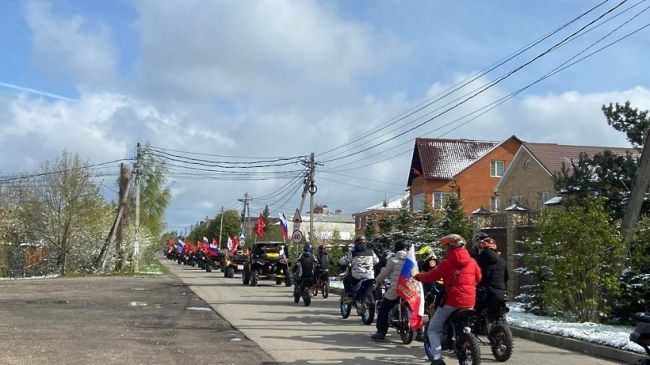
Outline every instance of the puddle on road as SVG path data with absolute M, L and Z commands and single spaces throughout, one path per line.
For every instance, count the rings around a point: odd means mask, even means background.
M 153 304 L 145 302 L 137 301 L 133 301 L 128 304 L 131 307 L 137 307 L 156 308 L 161 308 L 163 307 L 159 304 Z
M 145 291 L 148 289 L 144 288 L 131 288 L 132 291 Z
M 211 308 L 207 307 L 186 307 L 186 309 L 196 311 L 211 311 Z
M 68 304 L 71 302 L 67 300 L 39 300 L 37 301 L 26 301 L 27 304 L 37 304 L 41 305 L 60 304 Z
M 240 342 L 243 340 L 239 337 L 233 337 L 229 340 L 232 342 Z

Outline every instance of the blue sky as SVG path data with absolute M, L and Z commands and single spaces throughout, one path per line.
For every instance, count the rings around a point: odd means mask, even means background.
M 596 5 L 596 1 L 293 1 L 50 1 L 7 1 L 0 1 L 0 144 L 5 152 L 0 157 L 0 175 L 28 170 L 68 149 L 95 163 L 132 156 L 136 142 L 180 150 L 235 156 L 292 156 L 323 152 L 380 127 L 385 122 L 553 30 Z M 599 107 L 604 103 L 631 101 L 637 108 L 650 109 L 648 62 L 650 27 L 527 90 L 512 100 L 458 129 L 434 129 L 530 83 L 638 13 L 637 17 L 607 39 L 613 40 L 649 23 L 648 2 L 640 0 L 626 2 L 607 16 L 619 15 L 543 57 L 467 103 L 419 128 L 375 149 L 321 167 L 317 202 L 351 213 L 404 191 L 410 153 L 392 156 L 411 147 L 416 136 L 503 140 L 513 134 L 527 141 L 583 145 L 626 146 L 625 138 L 606 124 Z M 195 181 L 179 175 L 169 178 L 175 196 L 167 219 L 171 227 L 188 225 L 216 213 L 221 206 L 237 208 L 237 201 L 245 192 L 260 197 L 282 188 L 288 181 Z M 478 87 L 526 62 L 620 3 L 609 0 L 587 16 L 503 66 L 468 85 Z M 272 210 L 294 211 L 298 198 L 276 203 Z M 361 142 L 346 147 L 346 153 L 359 152 Z M 253 214 L 267 203 L 262 199 L 253 205 Z M 316 156 L 325 161 L 333 155 Z M 379 136 L 364 146 L 382 140 Z M 392 145 L 391 152 L 378 153 Z M 115 185 L 108 177 L 103 184 Z M 366 163 L 353 163 L 363 157 Z

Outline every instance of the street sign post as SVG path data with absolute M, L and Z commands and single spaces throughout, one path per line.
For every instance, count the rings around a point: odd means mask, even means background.
M 291 238 L 294 243 L 300 243 L 302 240 L 304 236 L 301 230 L 294 230 Z

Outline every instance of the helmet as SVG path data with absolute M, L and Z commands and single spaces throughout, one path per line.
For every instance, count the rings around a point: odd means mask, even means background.
M 303 248 L 303 251 L 306 252 L 312 253 L 313 251 L 313 247 L 310 243 L 306 243 Z
M 394 243 L 394 252 L 396 252 L 410 248 L 412 242 L 407 240 L 399 240 Z
M 368 241 L 365 236 L 361 235 L 356 237 L 354 243 L 355 245 L 359 243 L 363 243 L 365 245 L 369 244 L 368 243 Z
M 489 248 L 495 250 L 497 249 L 497 245 L 495 240 L 489 237 L 479 241 L 479 248 L 483 249 L 487 249 Z
M 477 242 L 478 242 L 487 238 L 489 238 L 489 236 L 484 232 L 480 232 L 474 237 L 474 241 Z
M 418 255 L 427 257 L 432 253 L 433 249 L 427 244 L 420 248 L 417 252 Z
M 461 236 L 457 234 L 449 234 L 449 235 L 442 237 L 439 242 L 444 247 L 461 247 L 465 245 L 465 239 Z

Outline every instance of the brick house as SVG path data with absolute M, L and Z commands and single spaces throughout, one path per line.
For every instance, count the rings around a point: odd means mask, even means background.
M 502 142 L 483 141 L 460 139 L 444 139 L 416 138 L 407 184 L 410 192 L 409 202 L 412 211 L 420 211 L 427 207 L 433 209 L 443 209 L 446 201 L 451 194 L 455 195 L 461 200 L 464 210 L 468 213 L 481 208 L 488 208 L 493 211 L 497 211 L 501 209 L 500 201 L 495 193 L 495 188 L 521 146 L 523 142 L 514 135 Z
M 638 154 L 639 152 L 630 148 L 562 145 L 550 143 L 525 143 L 520 146 L 509 166 L 495 188 L 495 192 L 500 200 L 501 206 L 506 206 L 516 202 L 531 210 L 539 210 L 544 207 L 543 203 L 558 195 L 554 185 L 553 175 L 565 168 L 571 168 L 571 161 L 577 161 L 581 152 L 590 156 L 609 150 L 616 154 L 623 155 L 627 153 Z

